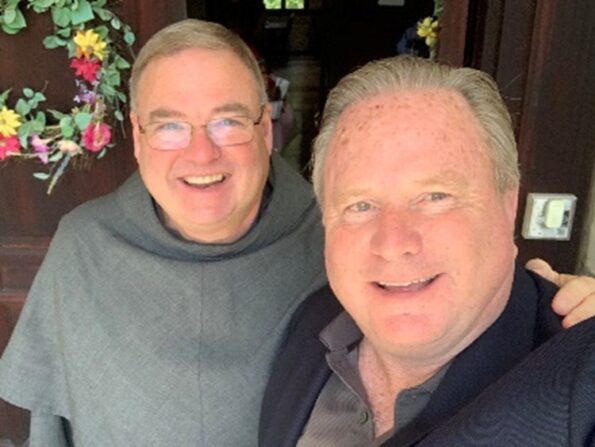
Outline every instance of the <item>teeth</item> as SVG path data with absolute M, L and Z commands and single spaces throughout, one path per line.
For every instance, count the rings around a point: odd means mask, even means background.
M 399 287 L 404 288 L 424 283 L 429 282 L 435 278 L 435 276 L 431 276 L 429 277 L 415 280 L 408 282 L 399 283 L 387 282 L 378 282 L 378 283 L 381 287 L 386 288 Z
M 192 176 L 184 177 L 184 181 L 189 184 L 194 185 L 207 185 L 220 182 L 224 179 L 224 174 L 214 174 L 216 175 L 202 176 Z

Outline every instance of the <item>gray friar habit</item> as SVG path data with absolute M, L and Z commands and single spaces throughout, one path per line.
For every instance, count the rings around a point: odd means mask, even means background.
M 55 447 L 60 446 L 180 446 L 231 447 L 256 445 L 259 410 L 272 359 L 295 307 L 308 295 L 325 283 L 322 256 L 323 239 L 319 212 L 309 185 L 277 156 L 273 155 L 267 198 L 258 219 L 248 233 L 234 243 L 206 245 L 183 240 L 164 228 L 138 174 L 133 175 L 117 192 L 83 205 L 63 218 L 29 294 L 17 327 L 0 363 L 0 395 L 9 402 L 32 411 L 31 446 Z

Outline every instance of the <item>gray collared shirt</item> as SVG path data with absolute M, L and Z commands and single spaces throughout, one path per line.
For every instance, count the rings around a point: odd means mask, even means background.
M 358 369 L 358 347 L 363 335 L 355 323 L 347 313 L 343 312 L 334 319 L 320 334 L 319 338 L 329 351 L 326 355 L 327 363 L 333 372 L 320 393 L 304 431 L 296 447 L 313 447 L 340 446 L 345 447 L 378 446 L 411 422 L 423 409 L 440 383 L 448 367 L 443 367 L 432 377 L 420 385 L 404 390 L 398 394 L 395 403 L 395 425 L 392 430 L 377 436 L 374 430 L 374 419 Z

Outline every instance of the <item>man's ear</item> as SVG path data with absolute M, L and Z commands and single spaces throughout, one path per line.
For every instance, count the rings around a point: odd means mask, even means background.
M 504 193 L 504 203 L 505 211 L 509 220 L 514 228 L 518 207 L 519 186 L 517 186 L 512 188 Z
M 269 154 L 271 154 L 273 147 L 273 134 L 272 111 L 272 107 L 269 101 L 264 106 L 263 112 L 260 124 L 262 131 L 263 137 Z
M 518 204 L 519 187 L 518 185 L 502 193 L 503 207 L 503 211 L 507 220 L 508 224 L 510 228 L 510 233 L 512 237 L 512 242 L 514 253 L 515 259 L 518 254 L 518 248 L 514 240 L 515 223 L 517 214 Z
M 134 150 L 134 155 L 138 163 L 140 153 L 140 129 L 139 125 L 138 116 L 134 111 L 131 111 L 129 115 L 132 127 L 133 140 Z

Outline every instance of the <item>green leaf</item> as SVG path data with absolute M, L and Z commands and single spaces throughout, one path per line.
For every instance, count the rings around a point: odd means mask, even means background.
M 107 0 L 95 0 L 93 3 L 93 7 L 96 8 L 101 8 L 106 5 Z
M 61 160 L 64 156 L 64 154 L 62 151 L 58 151 L 50 157 L 49 158 L 48 160 L 53 163 L 54 163 Z
M 47 122 L 46 114 L 44 112 L 40 111 L 36 113 L 35 121 L 45 128 L 45 126 Z
M 122 70 L 127 69 L 130 67 L 130 63 L 126 60 L 123 58 L 119 56 L 117 56 L 115 60 L 115 64 L 117 68 L 118 69 Z
M 121 24 L 120 20 L 116 17 L 114 17 L 111 21 L 111 25 L 115 30 L 119 30 L 121 28 Z
M 52 19 L 55 24 L 60 27 L 67 27 L 71 20 L 71 12 L 69 8 L 58 8 L 56 7 L 52 9 Z M 68 30 L 69 34 L 70 32 L 69 28 Z M 62 37 L 68 37 L 67 35 Z
M 72 117 L 68 116 L 64 116 L 60 121 L 59 125 L 63 135 L 66 138 L 70 138 L 72 137 L 74 133 L 74 129 L 72 121 Z
M 35 172 L 37 173 L 33 173 L 33 177 L 40 180 L 45 180 L 49 179 L 50 175 L 49 173 L 39 172 Z
M 72 25 L 79 25 L 88 22 L 94 18 L 93 10 L 90 4 L 87 0 L 79 0 L 77 7 L 73 8 L 71 14 L 71 21 Z
M 123 36 L 124 40 L 127 45 L 132 46 L 135 40 L 135 36 L 133 32 L 131 31 L 126 31 Z
M 46 100 L 46 98 L 44 94 L 40 92 L 36 92 L 32 99 L 32 101 L 36 102 L 37 104 Z
M 26 27 L 26 22 L 24 17 L 22 13 L 19 9 L 11 9 L 7 8 L 2 16 L 0 16 L 0 22 L 4 31 L 9 34 L 15 34 L 22 29 Z
M 28 102 L 21 98 L 20 97 L 15 106 L 15 110 L 17 113 L 23 117 L 29 113 L 31 108 Z
M 22 125 L 19 129 L 18 136 L 20 144 L 22 148 L 27 149 L 28 145 L 27 138 L 28 138 L 28 134 L 21 134 L 21 128 L 23 127 Z
M 68 39 L 70 39 L 71 35 L 71 28 L 65 27 L 67 28 L 63 28 L 56 31 L 56 35 Z
M 64 125 L 66 126 L 61 126 L 62 134 L 65 138 L 71 138 L 74 134 L 74 127 L 73 127 L 70 125 Z
M 23 88 L 23 94 L 28 98 L 32 98 L 34 94 L 34 91 L 30 88 Z
M 109 32 L 109 29 L 105 26 L 101 25 L 94 28 L 95 32 L 104 40 L 106 40 L 108 36 Z
M 111 12 L 100 7 L 93 7 L 94 12 L 99 16 L 101 20 L 106 21 L 106 22 L 110 20 L 112 16 Z
M 92 114 L 84 112 L 79 112 L 74 116 L 74 120 L 78 128 L 82 131 L 88 126 L 92 119 Z
M 1 93 L 0 96 L 0 106 L 4 106 L 6 102 L 11 91 L 11 89 L 9 88 Z
M 45 124 L 40 122 L 36 120 L 34 120 L 30 122 L 31 124 L 31 129 L 33 133 L 40 134 L 44 131 L 45 127 Z
M 51 35 L 46 37 L 43 41 L 43 45 L 47 48 L 49 49 L 53 49 L 62 46 L 64 46 L 68 43 L 65 40 L 55 35 Z
M 75 44 L 73 39 L 69 39 L 67 44 L 66 47 L 67 47 L 68 55 L 69 58 L 73 58 L 76 54 L 76 44 Z
M 9 26 L 5 25 L 0 21 L 0 26 L 1 26 L 4 33 L 11 35 L 17 34 L 20 29 L 18 28 L 13 28 Z
M 16 18 L 17 14 L 17 10 L 13 8 L 7 8 L 4 13 L 3 15 L 3 19 L 6 24 L 12 24 L 12 23 Z
M 105 147 L 99 152 L 99 153 L 96 158 L 99 159 L 103 158 L 106 155 L 107 151 Z
M 27 148 L 28 146 L 28 142 L 27 140 L 33 131 L 33 129 L 32 122 L 25 122 L 19 127 L 18 131 L 17 131 L 20 143 L 23 148 Z
M 116 91 L 113 86 L 110 85 L 106 83 L 102 83 L 104 84 L 101 84 L 101 93 L 106 96 L 114 96 L 116 93 Z
M 124 119 L 124 117 L 121 111 L 120 110 L 116 110 L 114 113 L 115 118 L 119 121 L 123 121 Z
M 48 109 L 47 111 L 53 118 L 57 120 L 61 120 L 68 115 L 65 114 L 57 110 L 52 109 Z
M 57 0 L 35 0 L 29 2 L 33 9 L 36 13 L 43 13 L 47 11 L 55 2 Z
M 107 82 L 112 86 L 119 86 L 121 81 L 121 79 L 119 71 L 115 70 L 108 72 L 107 75 Z

